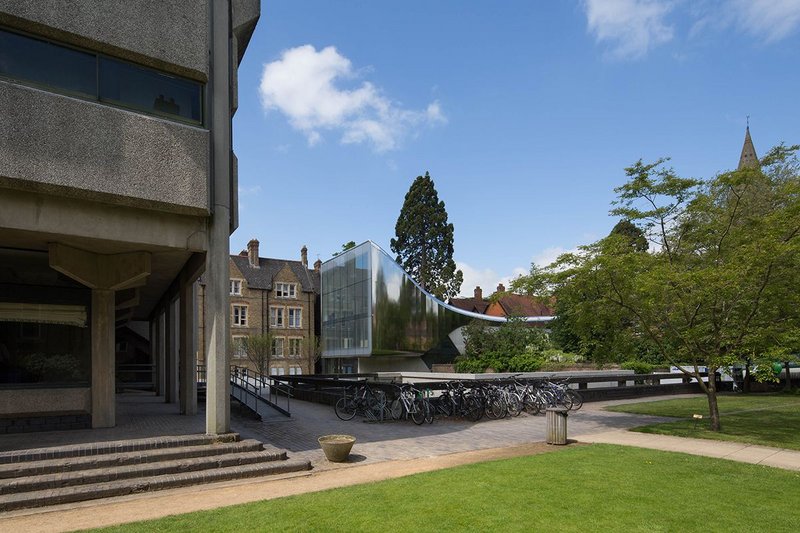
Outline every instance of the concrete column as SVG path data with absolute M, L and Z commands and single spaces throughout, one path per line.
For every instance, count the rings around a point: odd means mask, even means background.
M 91 327 L 92 391 L 92 426 L 96 428 L 115 426 L 115 354 L 116 298 L 115 292 L 144 285 L 150 273 L 151 259 L 150 254 L 145 252 L 136 252 L 116 254 L 99 254 L 58 243 L 49 243 L 48 250 L 50 267 L 92 289 Z M 132 298 L 128 298 L 128 303 L 137 297 L 134 293 Z
M 181 283 L 179 295 L 179 321 L 180 327 L 179 340 L 180 368 L 180 414 L 193 415 L 197 413 L 196 345 L 195 340 L 195 284 L 191 282 Z
M 158 338 L 157 340 L 158 330 L 157 326 L 158 320 L 157 316 L 149 321 L 149 327 L 150 354 L 151 354 L 150 360 L 153 365 L 153 380 L 154 390 L 157 396 L 159 394 L 158 387 Z
M 206 421 L 206 432 L 211 435 L 230 432 L 230 390 L 228 352 L 229 322 L 230 309 L 229 298 L 229 237 L 232 230 L 231 203 L 237 192 L 232 185 L 232 140 L 231 113 L 233 106 L 231 95 L 231 69 L 236 67 L 231 62 L 231 38 L 230 1 L 216 1 L 212 3 L 211 21 L 212 67 L 209 80 L 209 112 L 211 125 L 212 167 L 211 181 L 213 185 L 212 214 L 209 223 L 209 241 L 206 259 L 206 317 L 205 330 L 207 378 Z
M 229 280 L 229 261 L 226 245 L 220 245 L 221 250 L 210 249 L 207 257 L 206 284 L 206 322 L 205 326 L 206 342 L 206 361 L 207 381 L 206 404 L 206 431 L 210 434 L 218 434 L 230 432 L 230 373 L 228 355 L 229 316 L 230 312 L 228 278 Z M 217 240 L 228 240 L 227 227 L 220 224 L 211 229 L 218 233 Z
M 165 341 L 165 331 L 166 321 L 164 311 L 159 311 L 156 319 L 158 332 L 157 349 L 158 356 L 157 365 L 157 392 L 159 396 L 165 396 L 166 381 L 165 374 L 166 369 L 165 360 L 166 356 Z
M 178 356 L 176 348 L 177 318 L 174 304 L 170 301 L 164 310 L 165 322 L 164 332 L 165 330 L 164 342 L 165 348 L 164 352 L 165 384 L 165 403 L 174 403 L 178 401 L 178 374 L 177 370 L 178 360 Z
M 92 289 L 91 325 L 91 356 L 92 366 L 91 370 L 92 428 L 115 427 L 115 294 L 113 290 L 103 289 Z

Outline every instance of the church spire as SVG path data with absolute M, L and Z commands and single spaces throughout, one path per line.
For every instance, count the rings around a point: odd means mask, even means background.
M 760 166 L 750 134 L 749 129 L 749 115 L 748 118 L 748 122 L 743 146 L 738 167 L 739 170 L 746 168 L 757 168 Z

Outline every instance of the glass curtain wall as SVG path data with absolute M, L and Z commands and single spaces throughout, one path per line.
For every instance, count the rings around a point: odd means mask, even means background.
M 370 259 L 370 247 L 359 247 L 333 258 L 322 266 L 321 275 L 323 280 L 321 297 L 323 350 L 325 355 L 329 357 L 363 355 L 370 355 L 371 314 Z
M 451 332 L 475 319 L 491 322 L 504 322 L 503 318 L 475 314 L 460 310 L 442 302 L 425 291 L 385 252 L 375 244 L 368 241 L 324 263 L 321 268 L 323 357 L 353 357 L 395 355 L 426 355 L 426 360 L 439 360 L 440 356 L 451 360 L 458 353 L 448 337 Z
M 20 388 L 69 385 L 88 386 L 91 368 L 89 319 L 90 291 L 66 279 L 47 265 L 47 253 L 0 249 L 0 388 Z

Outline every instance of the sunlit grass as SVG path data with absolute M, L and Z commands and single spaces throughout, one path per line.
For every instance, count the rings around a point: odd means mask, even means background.
M 771 531 L 793 531 L 800 520 L 800 507 L 788 503 L 800 499 L 800 473 L 702 457 L 610 445 L 572 446 L 560 452 L 471 465 L 369 484 L 177 516 L 108 529 L 127 532 L 182 531 L 347 531 L 437 532 L 446 531 L 746 531 L 757 527 L 763 517 L 774 517 L 767 528 Z
M 620 405 L 607 408 L 612 411 L 681 418 L 682 420 L 639 427 L 633 430 L 641 432 L 739 442 L 800 450 L 800 396 L 789 394 L 738 394 L 734 395 L 720 395 L 718 401 L 720 412 L 722 429 L 719 433 L 710 430 L 708 403 L 706 397 L 698 397 Z M 696 420 L 692 418 L 694 414 L 702 414 L 704 419 Z

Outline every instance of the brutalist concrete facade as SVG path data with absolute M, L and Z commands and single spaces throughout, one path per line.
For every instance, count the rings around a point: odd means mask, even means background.
M 91 335 L 91 378 L 82 386 L 0 386 L 1 416 L 71 413 L 85 413 L 88 407 L 94 428 L 115 425 L 115 330 L 130 321 L 148 322 L 156 370 L 157 391 L 184 413 L 196 413 L 196 340 L 193 283 L 203 271 L 207 282 L 206 345 L 208 376 L 208 433 L 229 431 L 227 363 L 228 281 L 228 237 L 236 226 L 236 161 L 232 151 L 231 118 L 237 107 L 236 72 L 261 12 L 259 0 L 134 0 L 98 3 L 94 0 L 45 0 L 38 2 L 0 1 L 0 30 L 70 49 L 190 83 L 201 91 L 202 119 L 192 123 L 54 89 L 0 71 L 0 249 L 9 260 L 8 272 L 0 274 L 0 320 L 40 302 L 43 317 L 61 304 L 48 301 L 41 279 L 53 280 L 55 293 L 85 290 L 87 305 L 85 325 Z M 23 361 L 24 354 L 10 353 L 24 344 L 0 337 L 0 352 Z M 14 264 L 17 256 L 42 262 L 41 274 Z M 37 319 L 19 315 L 28 339 Z M 9 380 L 25 372 L 9 367 L 0 371 Z

